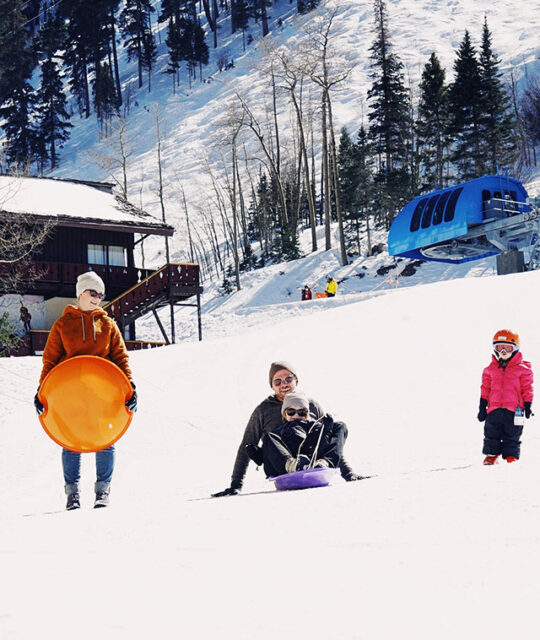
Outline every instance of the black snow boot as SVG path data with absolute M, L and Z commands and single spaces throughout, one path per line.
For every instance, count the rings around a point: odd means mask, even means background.
M 66 510 L 72 510 L 79 509 L 80 507 L 80 500 L 79 493 L 72 493 L 67 496 Z
M 101 508 L 109 506 L 109 493 L 107 492 L 97 492 L 96 495 L 95 499 L 94 508 Z

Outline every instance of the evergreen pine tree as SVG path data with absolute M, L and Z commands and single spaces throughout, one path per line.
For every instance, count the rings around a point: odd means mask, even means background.
M 150 77 L 151 70 L 156 57 L 156 47 L 154 37 L 151 28 L 151 14 L 155 9 L 149 0 L 127 0 L 119 17 L 119 24 L 122 36 L 125 38 L 124 45 L 127 49 L 129 60 L 136 59 L 138 67 L 138 77 L 139 87 L 143 86 L 143 71 L 147 71 Z
M 460 180 L 468 180 L 482 175 L 485 170 L 485 160 L 483 147 L 481 120 L 482 114 L 482 95 L 480 77 L 480 69 L 476 51 L 471 41 L 470 35 L 467 30 L 454 62 L 455 78 L 449 89 L 450 120 L 449 125 L 449 132 L 453 141 L 453 147 L 451 157 L 458 169 Z
M 507 165 L 515 160 L 518 150 L 518 141 L 516 123 L 510 111 L 510 100 L 501 80 L 501 73 L 499 69 L 499 60 L 492 48 L 492 36 L 485 17 L 483 28 L 482 41 L 479 63 L 480 72 L 481 104 L 481 120 L 480 124 L 484 149 L 484 166 L 486 171 L 490 173 L 496 173 L 498 165 Z
M 65 28 L 63 19 L 59 16 L 53 17 L 49 15 L 38 36 L 36 43 L 36 49 L 39 53 L 41 58 L 41 82 L 36 97 L 36 105 L 37 119 L 35 152 L 42 162 L 50 160 L 51 168 L 56 168 L 58 160 L 58 151 L 69 136 L 71 126 L 66 108 L 66 98 L 64 92 L 61 71 L 61 60 L 59 52 L 63 49 L 65 40 Z
M 418 109 L 417 128 L 418 141 L 420 153 L 422 180 L 422 189 L 433 190 L 437 186 L 442 187 L 444 182 L 443 174 L 448 152 L 448 143 L 447 134 L 449 113 L 448 112 L 448 94 L 445 82 L 445 73 L 436 54 L 432 53 L 428 63 L 424 67 L 420 89 L 421 95 Z
M 205 33 L 198 19 L 194 26 L 192 37 L 192 43 L 193 59 L 194 63 L 198 64 L 201 70 L 202 65 L 207 65 L 209 60 L 209 49 L 205 39 Z M 202 80 L 202 69 L 201 71 L 201 82 Z
M 248 0 L 232 0 L 231 9 L 231 29 L 233 34 L 238 30 L 242 30 L 243 36 L 243 49 L 245 50 L 246 45 L 245 38 L 245 31 L 249 24 L 250 10 Z
M 90 87 L 90 77 L 92 82 L 94 108 L 101 123 L 112 115 L 112 111 L 122 103 L 116 76 L 114 54 L 115 45 L 114 40 L 115 35 L 114 22 L 115 12 L 119 4 L 119 0 L 93 0 L 92 4 L 85 0 L 70 0 L 59 5 L 59 10 L 67 22 L 67 43 L 65 57 L 66 66 L 70 69 L 70 85 L 78 103 L 81 113 L 89 118 L 91 112 Z
M 359 254 L 361 246 L 361 225 L 365 220 L 369 234 L 369 218 L 373 184 L 373 150 L 366 131 L 362 125 L 358 133 L 356 142 L 353 142 L 347 131 L 343 128 L 340 139 L 338 161 L 340 168 L 340 195 L 345 221 L 345 235 L 347 251 L 349 255 Z M 368 252 L 370 249 L 370 238 L 368 238 Z
M 380 204 L 388 226 L 403 199 L 407 199 L 410 188 L 408 172 L 408 160 L 410 143 L 409 136 L 412 129 L 410 121 L 409 102 L 409 95 L 404 83 L 401 60 L 395 55 L 390 38 L 385 0 L 374 0 L 376 38 L 370 49 L 372 86 L 368 91 L 369 109 L 368 118 L 370 123 L 369 133 L 378 162 L 378 172 L 377 181 L 381 188 Z
M 33 135 L 31 117 L 34 99 L 34 93 L 30 81 L 35 60 L 30 47 L 28 33 L 25 26 L 25 19 L 22 0 L 0 0 L 0 61 L 0 117 L 4 119 L 2 126 L 6 135 L 6 160 L 21 170 L 30 162 L 33 146 Z
M 299 14 L 305 14 L 311 11 L 316 8 L 319 4 L 321 0 L 297 0 L 297 9 Z

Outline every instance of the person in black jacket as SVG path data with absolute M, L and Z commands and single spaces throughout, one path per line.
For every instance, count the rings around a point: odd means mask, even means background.
M 230 486 L 223 490 L 213 494 L 213 497 L 220 497 L 237 495 L 242 488 L 244 479 L 250 460 L 248 453 L 247 444 L 257 448 L 265 433 L 275 430 L 282 422 L 282 404 L 287 395 L 296 390 L 298 378 L 295 368 L 287 361 L 271 362 L 268 378 L 269 383 L 274 393 L 260 403 L 254 410 L 248 422 L 238 449 L 233 469 Z M 356 474 L 346 460 L 342 456 L 339 466 L 342 477 L 347 481 L 355 481 L 363 479 L 362 475 Z M 314 419 L 322 418 L 326 413 L 314 399 L 309 399 L 310 413 Z
M 264 434 L 262 442 L 262 449 L 247 446 L 248 455 L 257 462 L 262 459 L 266 475 L 271 477 L 311 468 L 335 468 L 339 466 L 347 433 L 347 429 L 344 423 L 336 421 L 328 414 L 319 419 L 314 419 L 310 412 L 310 404 L 306 395 L 296 390 L 285 397 L 282 407 L 283 422 L 274 431 Z

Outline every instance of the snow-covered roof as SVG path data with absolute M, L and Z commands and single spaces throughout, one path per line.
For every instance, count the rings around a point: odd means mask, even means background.
M 27 216 L 32 219 L 41 218 L 52 220 L 62 226 L 94 227 L 101 226 L 118 230 L 161 235 L 173 235 L 173 228 L 116 196 L 109 189 L 110 185 L 93 185 L 78 182 L 48 178 L 14 176 L 0 176 L 0 211 L 3 217 L 7 214 Z

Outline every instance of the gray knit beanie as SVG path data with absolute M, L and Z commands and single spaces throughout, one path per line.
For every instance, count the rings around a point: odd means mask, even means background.
M 76 297 L 79 298 L 79 296 L 87 290 L 90 289 L 94 290 L 100 293 L 105 293 L 105 285 L 103 281 L 99 275 L 92 271 L 87 272 L 79 275 L 77 279 L 76 288 Z
M 272 381 L 274 376 L 276 372 L 280 370 L 285 369 L 291 372 L 298 381 L 298 377 L 294 368 L 289 362 L 285 361 L 276 361 L 271 363 L 269 373 L 269 383 L 272 388 Z
M 293 391 L 285 396 L 283 401 L 281 410 L 283 415 L 285 413 L 286 409 L 291 407 L 298 408 L 305 408 L 309 412 L 310 407 L 308 398 L 303 392 L 299 391 Z

